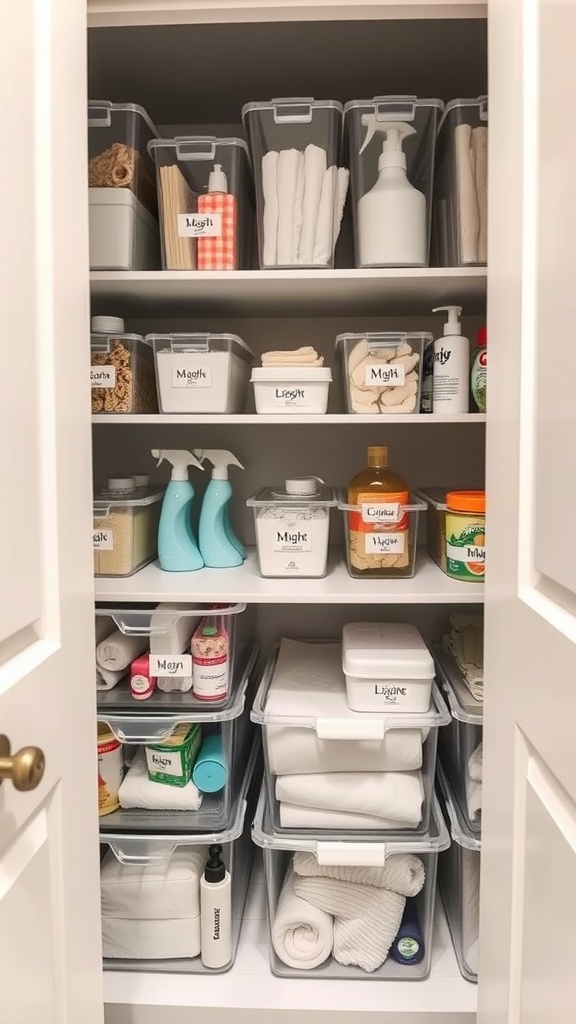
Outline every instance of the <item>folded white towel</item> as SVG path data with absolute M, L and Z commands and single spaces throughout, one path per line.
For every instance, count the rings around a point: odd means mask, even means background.
M 192 635 L 200 620 L 200 616 L 184 616 L 176 614 L 179 608 L 176 604 L 164 603 L 158 605 L 155 613 L 150 618 L 150 653 L 154 655 L 175 655 L 190 651 L 190 644 Z M 178 691 L 187 692 L 192 688 L 192 676 L 179 678 L 168 676 L 159 676 L 157 682 L 158 688 L 166 692 Z M 166 613 L 174 611 L 174 619 L 167 618 Z
M 324 180 L 327 168 L 327 160 L 326 151 L 322 148 L 311 144 L 306 147 L 304 154 L 304 188 L 303 211 L 303 225 L 298 256 L 298 264 L 309 267 L 313 262 L 314 248 L 320 204 Z
M 481 813 L 482 807 L 482 784 L 469 778 L 466 781 L 466 793 L 468 816 L 471 821 L 475 821 Z
M 113 959 L 176 959 L 193 958 L 199 956 L 201 948 L 201 922 L 199 915 L 192 919 L 179 918 L 142 920 L 105 917 L 102 922 L 103 957 Z
M 119 799 L 121 806 L 125 809 L 171 810 L 196 811 L 200 809 L 202 802 L 202 795 L 192 781 L 181 787 L 151 781 L 148 777 L 148 773 L 145 752 L 143 748 L 139 748 L 133 759 L 130 767 L 119 789 Z
M 327 266 L 331 261 L 334 248 L 335 228 L 335 212 L 337 201 L 337 169 L 334 165 L 326 170 L 323 181 L 317 222 L 312 261 L 314 266 Z
M 304 346 L 293 350 L 275 350 L 263 353 L 261 358 L 262 366 L 265 367 L 272 366 L 276 367 L 293 366 L 324 366 L 324 360 L 312 346 Z
M 278 219 L 277 262 L 279 266 L 292 266 L 294 261 L 295 206 L 301 171 L 300 166 L 303 162 L 303 153 L 295 149 L 280 150 L 278 161 L 277 176 L 277 191 L 279 211 Z
M 305 182 L 304 173 L 304 155 L 302 152 L 299 157 L 297 170 L 296 187 L 294 202 L 292 242 L 292 264 L 296 265 L 298 262 L 298 256 L 303 224 L 303 207 Z
M 277 775 L 322 773 L 344 771 L 364 772 L 387 771 L 411 771 L 422 767 L 422 738 L 419 730 L 391 729 L 380 740 L 321 740 L 313 729 L 291 726 L 269 725 L 264 732 L 271 774 Z
M 478 782 L 482 782 L 483 766 L 483 744 L 480 742 L 469 758 L 468 768 L 469 774 L 471 779 Z
M 295 895 L 293 886 L 294 876 L 290 869 L 284 881 L 271 930 L 272 942 L 275 951 L 282 962 L 293 968 L 304 970 L 310 970 L 322 964 L 331 955 L 333 943 L 333 922 L 331 916 Z
M 278 160 L 279 156 L 278 152 L 272 150 L 265 154 L 262 160 L 262 186 L 264 202 L 263 217 L 263 262 L 265 267 L 277 265 L 277 252 L 278 218 L 279 211 L 277 189 Z
M 488 128 L 480 125 L 472 130 L 471 146 L 474 157 L 474 172 L 479 218 L 478 255 L 479 262 L 487 262 L 487 191 L 488 179 Z
M 423 862 L 419 857 L 409 854 L 398 854 L 387 856 L 383 866 L 355 866 L 321 865 L 314 854 L 307 852 L 296 852 L 293 859 L 293 870 L 296 875 L 304 877 L 327 877 L 339 882 L 347 882 L 387 889 L 407 897 L 416 896 L 421 890 L 425 882 L 425 871 Z
M 405 773 L 386 772 L 378 773 L 347 773 L 343 772 L 302 775 L 277 776 L 275 791 L 277 799 L 294 805 L 364 814 L 402 822 L 407 826 L 416 826 L 420 823 L 423 797 L 422 779 L 419 772 Z
M 471 125 L 461 124 L 456 127 L 454 132 L 456 167 L 456 187 L 459 239 L 461 260 L 465 263 L 478 263 L 478 249 L 480 226 L 480 220 L 471 142 L 472 130 Z
M 444 645 L 453 656 L 462 674 L 463 682 L 475 699 L 481 703 L 483 699 L 483 678 L 484 674 L 483 659 L 483 616 L 479 614 L 470 614 L 454 613 L 450 618 L 451 629 L 449 634 L 444 637 Z
M 417 826 L 408 826 L 403 822 L 391 819 L 340 811 L 326 810 L 310 807 L 304 807 L 282 802 L 279 805 L 280 824 L 282 828 L 310 829 L 321 830 L 325 829 L 350 831 L 354 830 L 373 831 L 393 830 L 400 831 L 408 830 Z
M 333 244 L 333 255 L 335 250 L 341 227 L 349 184 L 350 172 L 347 168 L 338 168 L 337 173 L 337 178 L 335 204 Z
M 178 846 L 167 860 L 142 864 L 121 864 L 112 851 L 108 851 L 101 865 L 101 913 L 103 917 L 138 919 L 196 918 L 200 913 L 200 880 L 208 855 L 208 846 Z

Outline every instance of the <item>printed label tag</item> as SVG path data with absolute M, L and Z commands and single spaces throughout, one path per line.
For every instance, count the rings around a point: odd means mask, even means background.
M 92 388 L 104 388 L 111 389 L 116 386 L 116 366 L 92 366 L 90 370 L 90 382 Z
M 277 529 L 272 550 L 279 553 L 312 552 L 312 541 L 311 534 L 308 530 L 292 529 Z
M 218 238 L 222 237 L 222 213 L 190 213 L 190 214 L 178 214 L 178 233 L 179 237 L 209 237 Z
M 447 557 L 454 561 L 468 563 L 485 563 L 485 547 L 477 545 L 456 546 L 458 545 L 447 544 Z
M 306 407 L 308 403 L 305 387 L 275 387 L 275 397 L 276 403 L 282 407 Z
M 148 770 L 157 774 L 164 774 L 176 777 L 182 777 L 182 759 L 179 752 L 160 751 L 156 751 L 146 748 L 146 757 Z
M 365 554 L 385 555 L 387 554 L 400 555 L 405 553 L 405 540 L 406 534 L 402 532 L 398 533 L 375 532 L 365 535 Z
M 103 550 L 110 551 L 114 549 L 113 530 L 107 529 L 109 530 L 93 530 L 93 550 Z
M 405 382 L 405 367 L 402 365 L 393 365 L 384 362 L 366 363 L 364 382 L 365 386 L 395 387 L 404 386 Z
M 374 504 L 362 504 L 361 508 L 362 520 L 365 523 L 397 523 L 402 516 L 400 503 L 389 503 L 383 502 Z
M 184 365 L 180 364 L 172 367 L 172 388 L 210 388 L 212 385 L 212 372 L 210 368 L 191 365 L 190 364 Z
M 192 656 L 183 654 L 177 655 L 152 655 L 151 653 L 149 663 L 149 672 L 152 677 L 167 676 L 177 678 L 190 677 L 192 674 Z

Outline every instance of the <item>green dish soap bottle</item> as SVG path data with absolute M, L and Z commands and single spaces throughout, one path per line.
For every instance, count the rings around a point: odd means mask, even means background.
M 485 413 L 487 406 L 486 398 L 487 396 L 487 331 L 486 327 L 481 327 L 477 333 L 477 344 L 478 350 L 474 358 L 471 371 L 471 389 L 473 398 L 477 408 L 480 413 Z

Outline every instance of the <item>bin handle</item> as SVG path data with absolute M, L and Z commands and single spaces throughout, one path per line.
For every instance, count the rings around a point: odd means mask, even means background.
M 88 104 L 88 127 L 109 127 L 111 124 L 111 102 L 107 101 L 95 101 Z
M 289 98 L 274 98 L 271 102 L 274 112 L 274 122 L 278 124 L 299 123 L 311 123 L 313 115 L 313 111 L 314 97 L 301 97 Z M 282 112 L 284 107 L 289 109 Z
M 209 159 L 214 161 L 216 150 L 217 139 L 213 136 L 200 136 L 193 139 L 178 136 L 175 140 L 178 159 L 192 161 Z
M 136 864 L 161 863 L 167 861 L 172 855 L 177 847 L 177 843 L 175 842 L 158 847 L 163 851 L 155 855 L 151 853 L 139 852 L 142 849 L 141 844 L 146 847 L 146 840 L 127 840 L 127 846 L 122 840 L 122 846 L 113 841 L 108 841 L 109 847 L 121 864 Z M 102 838 L 106 841 L 105 834 Z
M 326 866 L 384 867 L 386 856 L 386 843 L 317 842 L 316 847 L 316 854 L 318 865 Z
M 399 95 L 397 96 L 377 96 L 373 98 L 376 120 L 381 121 L 410 121 L 414 120 L 416 112 L 416 103 L 417 97 L 412 95 Z
M 482 121 L 488 121 L 488 96 L 484 95 L 479 97 L 480 107 L 479 116 Z
M 108 721 L 106 723 L 118 741 L 124 744 L 130 745 L 145 744 L 156 744 L 164 741 L 171 736 L 178 723 L 170 722 L 156 733 L 150 734 L 150 732 L 142 734 L 133 733 L 127 733 L 119 726 Z

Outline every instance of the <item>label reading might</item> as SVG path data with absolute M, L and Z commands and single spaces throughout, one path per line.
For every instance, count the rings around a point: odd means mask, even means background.
M 384 555 L 388 554 L 399 555 L 404 554 L 405 550 L 405 540 L 406 534 L 403 532 L 396 533 L 376 532 L 365 535 L 365 553 L 373 555 Z
M 189 213 L 189 214 L 178 214 L 178 233 L 179 237 L 206 238 L 218 238 L 222 237 L 222 213 Z
M 277 529 L 273 547 L 273 551 L 281 553 L 312 552 L 312 540 L 310 531 L 297 529 L 284 528 L 282 529 Z
M 400 503 L 394 502 L 380 502 L 382 503 L 369 504 L 363 503 L 361 507 L 362 522 L 369 524 L 380 523 L 397 523 L 401 517 L 401 508 Z
M 93 530 L 93 549 L 96 550 L 112 551 L 114 548 L 113 530 L 107 529 L 101 530 Z
M 90 370 L 90 380 L 91 388 L 100 388 L 113 389 L 116 385 L 116 366 L 92 366 Z
M 402 365 L 393 365 L 385 362 L 367 363 L 365 369 L 364 382 L 365 386 L 380 387 L 397 387 L 404 386 L 405 382 L 405 367 Z
M 192 656 L 183 654 L 175 655 L 152 655 L 151 653 L 149 663 L 149 672 L 152 677 L 167 676 L 178 678 L 190 677 L 192 674 Z
M 212 385 L 212 370 L 208 367 L 196 366 L 187 361 L 186 365 L 175 365 L 172 369 L 172 388 L 210 388 Z

